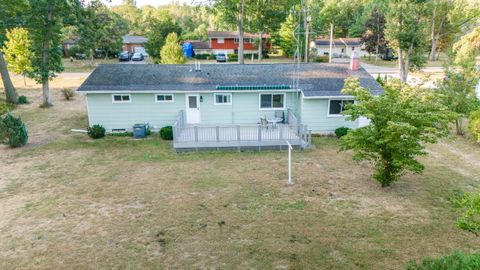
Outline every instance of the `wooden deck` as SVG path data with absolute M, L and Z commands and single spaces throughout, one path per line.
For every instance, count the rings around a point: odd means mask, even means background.
M 249 150 L 257 151 L 264 150 L 278 150 L 287 149 L 287 141 L 294 147 L 299 149 L 309 147 L 311 139 L 311 134 L 304 125 L 297 125 L 296 120 L 291 115 L 289 124 L 278 124 L 274 126 L 264 126 L 257 124 L 243 125 L 185 125 L 183 119 L 183 113 L 181 112 L 177 121 L 173 126 L 174 139 L 173 146 L 176 152 L 208 150 L 232 150 L 236 151 Z
M 174 147 L 176 151 L 220 150 L 247 150 L 286 149 L 288 140 L 293 147 L 301 148 L 306 146 L 306 142 L 301 139 L 294 130 L 287 125 L 280 124 L 273 128 L 271 127 L 267 128 L 257 125 L 215 126 L 186 126 L 177 130 L 174 142 Z

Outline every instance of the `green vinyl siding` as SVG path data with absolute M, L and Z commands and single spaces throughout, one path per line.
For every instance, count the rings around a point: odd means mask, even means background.
M 147 123 L 155 129 L 160 128 L 167 125 L 171 125 L 175 120 L 180 110 L 185 110 L 185 94 L 174 94 L 174 102 L 155 102 L 155 94 L 152 93 L 138 94 L 131 93 L 131 103 L 112 103 L 112 94 L 87 94 L 89 121 L 89 125 L 99 124 L 103 125 L 107 130 L 118 129 L 125 129 L 130 130 L 135 123 Z
M 232 104 L 228 105 L 218 105 L 214 104 L 214 93 L 201 93 L 203 102 L 200 102 L 201 124 L 213 125 L 218 124 L 255 124 L 259 122 L 261 117 L 273 117 L 276 111 L 281 109 L 260 110 L 259 101 L 259 92 L 245 92 L 241 93 L 235 92 L 223 92 L 232 94 Z M 285 111 L 289 108 L 293 109 L 295 105 L 295 97 L 300 94 L 289 92 L 285 94 Z M 283 92 L 275 92 L 280 94 Z M 270 94 L 270 92 L 266 92 L 265 93 Z
M 300 107 L 301 107 L 301 123 L 307 125 L 310 130 L 315 133 L 324 133 L 333 132 L 336 128 L 341 127 L 358 128 L 358 120 L 354 121 L 349 121 L 345 120 L 345 116 L 336 117 L 328 116 L 328 105 L 329 99 L 302 99 Z
M 181 110 L 186 110 L 186 99 L 184 93 L 174 93 L 174 102 L 155 102 L 155 93 L 131 93 L 131 103 L 112 103 L 112 94 L 92 94 L 87 94 L 89 121 L 89 125 L 100 124 L 110 131 L 113 129 L 125 129 L 130 130 L 135 123 L 148 123 L 155 129 L 168 125 L 172 125 Z M 261 117 L 273 117 L 277 109 L 261 110 L 259 107 L 259 92 L 233 92 L 221 91 L 224 93 L 232 93 L 232 104 L 227 104 L 219 105 L 214 103 L 214 93 L 200 93 L 201 98 L 200 107 L 200 124 L 209 125 L 232 124 L 257 124 Z M 272 91 L 265 91 L 264 93 L 284 94 L 285 112 L 289 108 L 294 110 L 299 93 L 290 92 Z

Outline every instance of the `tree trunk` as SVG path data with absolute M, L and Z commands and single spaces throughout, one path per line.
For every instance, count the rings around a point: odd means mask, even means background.
M 437 9 L 436 3 L 437 2 L 433 1 L 434 6 L 433 10 L 432 19 L 431 34 L 431 38 L 432 42 L 431 47 L 429 58 L 430 61 L 434 61 L 435 59 L 435 55 L 437 44 L 437 36 L 435 33 L 435 29 L 436 11 L 436 7 Z
M 434 36 L 432 40 L 431 49 L 429 57 L 429 61 L 435 61 L 436 59 L 437 44 L 438 40 L 438 36 Z
M 5 90 L 6 100 L 9 103 L 16 104 L 18 103 L 18 99 L 17 95 L 16 90 L 12 82 L 9 74 L 7 65 L 4 58 L 3 54 L 0 50 L 0 72 Z
M 405 60 L 403 56 L 403 52 L 401 48 L 398 48 L 398 56 L 399 74 L 400 79 L 402 82 L 406 82 L 408 74 L 405 73 L 405 67 L 406 65 Z
M 239 38 L 238 57 L 238 63 L 242 65 L 244 64 L 244 0 L 241 0 L 240 5 L 240 11 L 238 23 Z
M 332 59 L 333 45 L 333 22 L 331 22 L 330 25 L 330 35 L 329 52 L 329 63 L 332 63 Z
M 461 118 L 455 120 L 456 128 L 456 134 L 459 135 L 464 135 L 463 129 L 462 120 Z
M 262 35 L 263 34 L 262 31 L 259 31 L 259 35 L 258 52 L 258 62 L 261 62 L 263 55 Z
M 43 94 L 41 107 L 42 107 L 46 108 L 51 106 L 52 105 L 50 97 L 49 84 L 49 77 L 48 75 L 46 76 L 42 74 L 42 84 Z M 43 60 L 42 58 L 43 65 L 45 69 L 48 69 L 49 63 L 50 38 L 49 33 L 48 30 L 44 37 L 43 48 Z M 48 22 L 49 22 L 47 26 L 48 28 L 52 20 L 53 12 L 50 6 L 49 8 L 47 18 Z

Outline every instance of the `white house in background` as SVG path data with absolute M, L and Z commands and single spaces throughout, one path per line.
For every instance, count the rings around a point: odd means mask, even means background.
M 367 56 L 368 52 L 364 50 L 364 47 L 362 43 L 360 38 L 339 38 L 333 40 L 332 56 L 336 58 L 350 57 L 353 52 L 357 52 L 360 57 Z M 328 56 L 330 49 L 330 38 L 318 38 L 312 41 L 310 46 L 317 56 Z

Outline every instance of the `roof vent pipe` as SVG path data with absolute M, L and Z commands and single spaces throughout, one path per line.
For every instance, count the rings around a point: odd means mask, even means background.
M 359 52 L 353 51 L 351 56 L 350 63 L 350 68 L 352 71 L 356 71 L 359 70 L 360 66 L 360 57 L 358 53 Z

